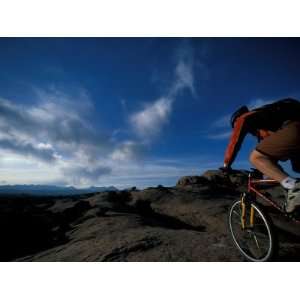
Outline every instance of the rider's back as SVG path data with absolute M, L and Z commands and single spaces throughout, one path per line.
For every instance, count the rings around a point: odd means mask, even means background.
M 255 121 L 256 125 L 262 129 L 266 129 L 268 130 L 275 131 L 282 127 L 283 124 L 287 121 L 300 121 L 300 102 L 290 98 L 280 100 L 273 103 L 262 106 L 253 110 L 255 117 Z

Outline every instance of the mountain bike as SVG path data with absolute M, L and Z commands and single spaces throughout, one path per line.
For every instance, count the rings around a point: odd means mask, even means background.
M 276 254 L 278 247 L 278 241 L 275 232 L 272 220 L 266 209 L 266 205 L 261 205 L 263 204 L 257 200 L 259 199 L 264 201 L 276 209 L 281 214 L 287 218 L 297 223 L 300 223 L 299 211 L 287 214 L 285 211 L 285 200 L 281 205 L 261 190 L 261 186 L 267 186 L 271 187 L 280 184 L 276 181 L 271 179 L 263 179 L 262 175 L 256 168 L 249 172 L 248 179 L 247 192 L 242 193 L 241 198 L 233 203 L 229 211 L 228 220 L 229 230 L 235 245 L 243 256 L 249 261 L 262 262 L 271 260 Z

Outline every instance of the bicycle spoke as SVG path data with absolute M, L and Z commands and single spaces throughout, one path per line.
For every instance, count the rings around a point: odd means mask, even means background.
M 261 232 L 253 231 L 256 236 L 263 238 L 267 238 L 268 237 L 268 233 L 266 231 L 265 233 Z
M 253 233 L 253 236 L 258 249 L 261 250 L 261 249 L 258 242 L 256 235 Z
M 267 221 L 263 214 L 257 206 L 252 206 L 255 211 L 253 226 L 248 228 L 242 229 L 241 218 L 240 201 L 234 203 L 231 210 L 230 217 L 230 226 L 232 235 L 236 244 L 241 252 L 249 259 L 255 261 L 263 261 L 267 260 L 270 256 L 271 251 L 272 247 L 272 242 L 271 235 Z M 246 214 L 247 226 L 249 226 L 250 218 L 250 210 L 246 210 Z
M 241 214 L 239 214 L 235 211 L 232 212 L 239 217 L 241 217 Z

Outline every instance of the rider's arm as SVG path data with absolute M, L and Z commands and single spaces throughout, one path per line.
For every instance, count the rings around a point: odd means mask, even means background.
M 249 131 L 252 121 L 253 117 L 251 116 L 255 113 L 251 112 L 250 112 L 243 115 L 236 120 L 234 128 L 228 145 L 225 154 L 224 163 L 224 167 L 226 168 L 230 168 L 237 154 L 241 147 L 243 141 L 245 137 Z

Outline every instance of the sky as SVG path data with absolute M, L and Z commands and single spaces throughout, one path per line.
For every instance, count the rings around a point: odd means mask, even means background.
M 160 185 L 173 186 L 181 176 L 202 174 L 205 170 L 220 168 L 223 164 L 223 158 L 230 134 L 229 118 L 232 112 L 242 105 L 247 105 L 251 108 L 286 97 L 300 98 L 300 39 L 296 38 L 0 38 L 0 184 L 41 184 L 72 185 L 77 187 L 114 185 L 119 188 L 156 186 Z M 246 140 L 232 168 L 250 168 L 248 158 L 257 141 L 249 136 Z

